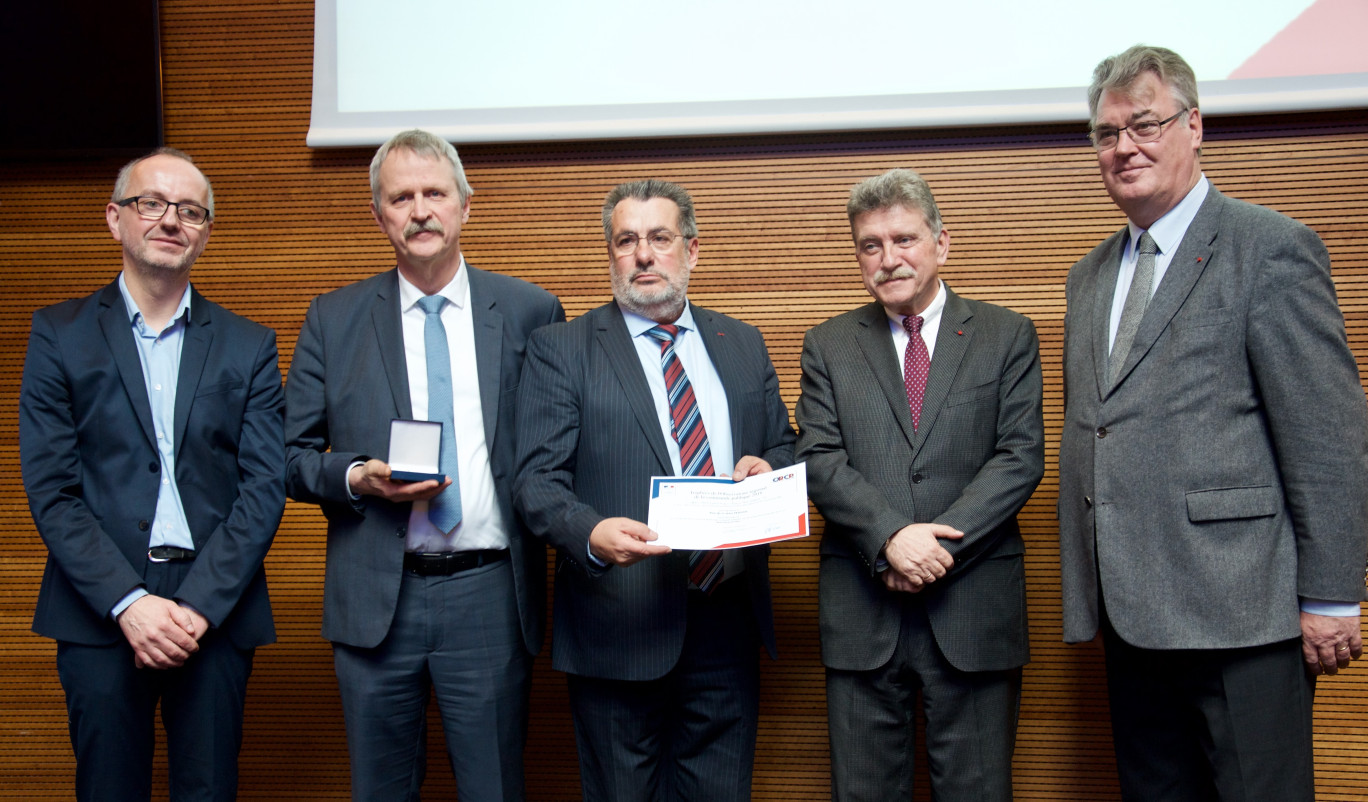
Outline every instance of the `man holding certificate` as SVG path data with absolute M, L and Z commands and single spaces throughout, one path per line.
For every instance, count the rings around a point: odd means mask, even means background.
M 716 551 L 670 551 L 646 524 L 651 476 L 728 476 L 738 480 L 792 464 L 794 436 L 763 339 L 754 327 L 688 303 L 685 291 L 700 250 L 692 202 L 683 187 L 652 179 L 620 185 L 609 194 L 602 212 L 615 300 L 571 322 L 541 328 L 529 339 L 519 393 L 517 507 L 530 531 L 557 547 L 552 666 L 567 673 L 585 800 L 622 799 L 748 800 L 758 714 L 758 645 L 775 654 L 766 546 Z
M 836 317 L 808 331 L 802 354 L 802 394 L 796 407 L 799 458 L 807 460 L 810 497 L 826 520 L 820 571 L 820 630 L 827 685 L 833 788 L 835 800 L 910 799 L 916 695 L 924 709 L 933 798 L 945 800 L 1011 800 L 1011 769 L 1022 668 L 1028 658 L 1023 543 L 1015 518 L 1043 475 L 1042 387 L 1037 335 L 1030 320 L 1011 310 L 959 297 L 938 279 L 950 242 L 927 182 L 909 170 L 894 170 L 856 185 L 846 206 L 865 287 L 876 301 Z

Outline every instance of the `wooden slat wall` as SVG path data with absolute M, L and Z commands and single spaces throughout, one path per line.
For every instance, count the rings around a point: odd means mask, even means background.
M 954 239 L 945 277 L 963 294 L 1008 305 L 1033 317 L 1040 332 L 1046 384 L 1046 425 L 1052 462 L 1062 416 L 1060 370 L 1064 280 L 1069 265 L 1123 223 L 1104 193 L 1080 126 L 1021 126 L 1004 128 L 461 147 L 476 194 L 462 245 L 475 264 L 537 282 L 559 295 L 573 317 L 610 297 L 597 207 L 609 188 L 621 180 L 655 175 L 683 183 L 696 197 L 703 249 L 690 294 L 694 301 L 756 323 L 765 333 L 790 407 L 796 398 L 801 335 L 811 325 L 864 302 L 842 207 L 851 184 L 896 165 L 917 168 L 931 181 Z M 207 295 L 278 330 L 285 369 L 304 313 L 312 296 L 392 266 L 392 254 L 368 215 L 365 171 L 371 149 L 309 151 L 303 144 L 309 114 L 313 10 L 308 0 L 162 0 L 167 140 L 194 155 L 216 184 L 218 227 L 193 277 Z M 29 623 L 45 553 L 28 517 L 17 460 L 16 403 L 29 315 L 36 307 L 90 292 L 115 276 L 119 257 L 100 212 L 121 159 L 0 164 L 0 576 L 0 798 L 70 798 L 73 772 L 51 643 L 30 634 Z M 325 528 L 316 509 L 291 503 L 268 561 L 280 643 L 258 651 L 250 695 L 241 792 L 244 799 L 344 799 L 347 793 L 346 749 L 328 646 L 318 638 Z M 1226 193 L 1277 208 L 1314 226 L 1329 246 L 1352 344 L 1362 359 L 1368 352 L 1368 123 L 1360 111 L 1207 120 L 1206 172 Z M 1025 513 L 1033 660 L 1026 671 L 1015 773 L 1018 800 L 1117 799 L 1099 649 L 1061 644 L 1054 503 L 1058 476 L 1052 463 Z M 825 799 L 829 796 L 823 684 L 816 639 L 816 538 L 777 546 L 772 559 L 782 658 L 765 664 L 755 798 L 770 800 Z M 1368 798 L 1368 669 L 1358 667 L 1319 686 L 1316 728 L 1320 800 Z M 532 799 L 573 799 L 578 793 L 563 679 L 549 670 L 544 652 L 537 665 L 527 776 Z M 434 725 L 428 789 L 430 799 L 455 797 Z M 471 65 L 464 74 L 415 76 L 415 80 L 471 80 L 499 65 Z

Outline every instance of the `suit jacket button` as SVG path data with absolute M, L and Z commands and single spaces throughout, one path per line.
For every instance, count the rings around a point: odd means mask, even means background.
M 1106 427 L 1099 427 L 1096 431 L 1096 437 L 1099 439 L 1105 438 L 1108 434 Z
M 150 529 L 150 525 L 149 521 L 144 519 L 138 522 L 138 526 L 139 530 L 145 532 Z
M 150 462 L 148 466 L 149 472 L 155 473 L 159 472 L 159 462 Z
M 401 525 L 397 528 L 395 533 L 397 537 L 402 538 L 406 537 L 407 531 L 406 526 Z
M 1085 505 L 1090 509 L 1093 505 L 1093 501 L 1090 496 L 1084 496 Z
M 918 484 L 922 482 L 924 478 L 923 474 L 919 472 L 912 474 L 911 480 L 914 484 Z

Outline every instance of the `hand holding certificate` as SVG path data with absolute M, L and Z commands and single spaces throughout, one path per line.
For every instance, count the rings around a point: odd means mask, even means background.
M 803 537 L 809 533 L 806 473 L 805 462 L 781 469 L 751 476 L 739 483 L 728 477 L 653 477 L 651 481 L 648 526 L 660 536 L 654 543 L 676 549 L 706 550 L 743 547 Z

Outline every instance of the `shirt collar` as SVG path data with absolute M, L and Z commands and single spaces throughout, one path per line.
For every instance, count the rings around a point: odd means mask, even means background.
M 143 314 L 132 297 L 126 282 L 125 273 L 121 271 L 117 280 L 117 284 L 124 301 L 130 324 L 138 324 Z M 172 323 L 183 316 L 187 323 L 191 320 L 190 309 L 190 286 L 188 282 L 177 308 L 171 319 Z
M 659 324 L 655 321 L 640 315 L 618 304 L 622 313 L 630 335 L 634 338 L 639 336 Z M 687 300 L 683 311 L 673 324 L 684 330 L 697 331 L 690 305 Z
M 454 278 L 435 294 L 444 298 L 455 307 L 464 308 L 467 304 L 469 296 L 468 270 L 463 257 Z M 419 289 L 404 276 L 402 271 L 397 271 L 401 313 L 405 313 L 412 309 L 424 295 Z
M 1158 247 L 1158 253 L 1171 256 L 1180 244 L 1188 228 L 1194 219 L 1208 193 L 1209 182 L 1203 173 L 1196 184 L 1179 203 L 1151 225 L 1148 231 Z M 1128 221 L 1130 239 L 1127 248 L 1128 255 L 1135 247 L 1141 234 L 1147 231 Z
M 945 305 L 947 298 L 946 288 L 943 281 L 938 279 L 938 290 L 932 301 L 920 314 L 923 320 L 923 330 L 927 329 L 927 325 L 938 319 Z M 907 316 L 890 311 L 884 307 L 885 314 L 896 329 L 902 330 L 902 322 Z

